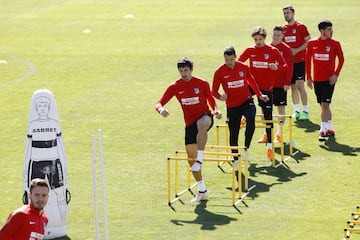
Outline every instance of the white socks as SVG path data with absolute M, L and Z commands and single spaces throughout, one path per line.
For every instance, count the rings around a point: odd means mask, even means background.
M 200 180 L 202 181 L 197 181 L 198 189 L 199 192 L 206 192 L 207 189 L 206 188 L 204 180 Z

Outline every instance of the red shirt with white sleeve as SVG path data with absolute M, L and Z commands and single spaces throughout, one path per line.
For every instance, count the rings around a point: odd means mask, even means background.
M 175 96 L 179 102 L 182 108 L 185 122 L 186 126 L 190 126 L 194 123 L 205 114 L 210 114 L 211 112 L 209 106 L 214 110 L 217 109 L 216 103 L 211 93 L 209 84 L 206 80 L 193 76 L 190 80 L 186 82 L 184 80 L 180 79 L 169 85 L 163 95 L 157 103 L 159 103 L 163 106 L 170 101 L 173 96 Z M 159 112 L 160 110 L 157 106 L 156 110 Z
M 285 85 L 290 86 L 293 72 L 293 58 L 292 54 L 291 49 L 286 43 L 282 42 L 276 45 L 272 44 L 271 45 L 278 49 L 288 66 L 286 73 L 282 72 L 276 72 L 277 75 L 275 79 L 274 86 L 274 87 L 278 88 L 282 88 Z
M 42 240 L 44 236 L 44 230 L 48 222 L 48 219 L 45 214 L 43 210 L 38 210 L 34 208 L 32 204 L 28 204 L 16 210 L 10 214 L 6 222 L 0 230 L 0 240 Z
M 297 21 L 294 21 L 296 22 L 292 25 L 287 24 L 283 26 L 284 30 L 284 36 L 283 41 L 287 44 L 292 48 L 297 48 L 299 47 L 306 42 L 305 39 L 306 37 L 310 36 L 310 32 L 309 34 L 307 27 L 302 23 Z M 294 57 L 294 63 L 303 62 L 305 61 L 305 49 L 296 54 Z
M 344 63 L 344 57 L 342 49 L 339 41 L 329 38 L 322 40 L 319 36 L 318 38 L 309 40 L 306 52 L 306 60 L 305 62 L 307 79 L 310 79 L 314 81 L 319 82 L 329 81 L 331 75 L 335 74 L 338 77 Z M 338 58 L 338 64 L 335 70 L 335 66 L 336 58 Z M 312 79 L 311 71 L 313 63 L 313 71 L 314 75 Z
M 252 46 L 247 48 L 238 58 L 239 61 L 244 62 L 250 59 L 250 69 L 251 73 L 254 77 L 254 78 L 260 89 L 264 91 L 271 92 L 274 85 L 275 79 L 277 75 L 276 72 L 282 72 L 286 71 L 287 67 L 288 67 L 284 59 L 281 55 L 279 50 L 270 45 L 266 44 L 262 47 Z M 276 63 L 279 68 L 276 70 L 272 70 L 268 65 L 272 63 Z
M 260 91 L 252 75 L 251 75 L 249 67 L 245 64 L 240 62 L 236 62 L 234 68 L 229 68 L 224 64 L 218 67 L 214 74 L 213 81 L 212 89 L 212 93 L 215 98 L 220 99 L 221 95 L 220 96 L 219 90 L 220 84 L 227 95 L 226 104 L 228 108 L 236 107 L 240 106 L 252 98 L 252 96 L 249 89 L 249 85 L 255 92 L 259 96 L 261 95 Z

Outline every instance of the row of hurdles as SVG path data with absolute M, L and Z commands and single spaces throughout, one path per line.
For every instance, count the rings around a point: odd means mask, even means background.
M 225 124 L 216 126 L 216 145 L 206 145 L 203 162 L 215 162 L 220 169 L 224 172 L 222 165 L 226 163 L 230 165 L 232 170 L 231 176 L 231 182 L 232 190 L 231 192 L 232 206 L 237 209 L 236 205 L 243 201 L 256 186 L 256 185 L 249 186 L 249 158 L 248 153 L 243 146 L 229 146 L 229 133 L 227 124 Z M 167 170 L 168 192 L 168 205 L 173 209 L 172 204 L 181 200 L 182 195 L 188 192 L 194 195 L 193 189 L 197 184 L 196 182 L 192 184 L 190 167 L 187 163 L 187 187 L 181 191 L 179 188 L 179 162 L 184 161 L 195 160 L 190 158 L 186 157 L 186 150 L 175 150 L 175 156 L 167 158 Z M 289 155 L 285 156 L 284 143 L 284 122 L 278 119 L 268 120 L 263 120 L 261 115 L 257 115 L 257 119 L 255 122 L 255 128 L 271 128 L 272 136 L 274 136 L 274 129 L 269 123 L 280 125 L 280 134 L 281 138 L 280 145 L 280 160 L 276 160 L 274 154 L 271 160 L 271 166 L 275 168 L 280 166 L 284 166 L 285 162 L 295 156 L 299 151 L 293 151 L 293 134 L 292 129 L 293 121 L 291 115 L 275 115 L 272 117 L 276 118 L 280 117 L 283 119 L 287 119 L 288 124 L 289 150 Z M 234 157 L 238 157 L 238 170 L 235 166 Z M 246 126 L 246 121 L 241 121 L 241 130 Z M 274 141 L 272 138 L 272 147 L 274 153 Z M 233 153 L 232 150 L 237 150 L 238 153 Z M 236 185 L 239 186 L 237 193 L 236 192 Z M 172 194 L 173 190 L 175 195 L 172 199 Z M 175 166 L 171 166 L 173 162 Z M 173 172 L 175 176 L 171 176 Z M 172 181 L 172 177 L 174 177 L 174 181 Z M 174 168 L 172 172 L 172 167 Z
M 359 217 L 360 219 L 360 208 L 359 204 L 356 208 L 355 212 L 352 212 L 351 215 L 351 219 L 347 221 L 347 226 L 348 227 L 344 228 L 344 236 L 343 240 L 349 239 L 350 238 L 350 234 L 354 232 L 359 233 L 360 233 L 360 222 Z

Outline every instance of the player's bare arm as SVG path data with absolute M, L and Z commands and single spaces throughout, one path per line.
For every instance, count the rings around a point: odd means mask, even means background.
M 338 76 L 334 74 L 332 76 L 331 74 L 329 81 L 330 85 L 333 85 L 337 82 Z

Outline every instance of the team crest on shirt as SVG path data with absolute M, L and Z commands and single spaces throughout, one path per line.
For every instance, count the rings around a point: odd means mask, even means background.
M 296 29 L 294 29 L 296 28 L 292 29 L 292 33 L 295 34 L 296 33 Z
M 199 88 L 194 88 L 194 92 L 195 94 L 199 94 Z
M 325 48 L 328 53 L 330 50 L 330 46 L 326 46 L 326 48 Z
M 244 76 L 244 72 L 243 71 L 239 71 L 239 76 L 242 77 Z
M 283 51 L 280 51 L 279 49 L 279 51 L 281 55 L 282 57 L 283 55 Z
M 264 56 L 265 59 L 269 59 L 269 54 L 267 53 L 265 53 Z

